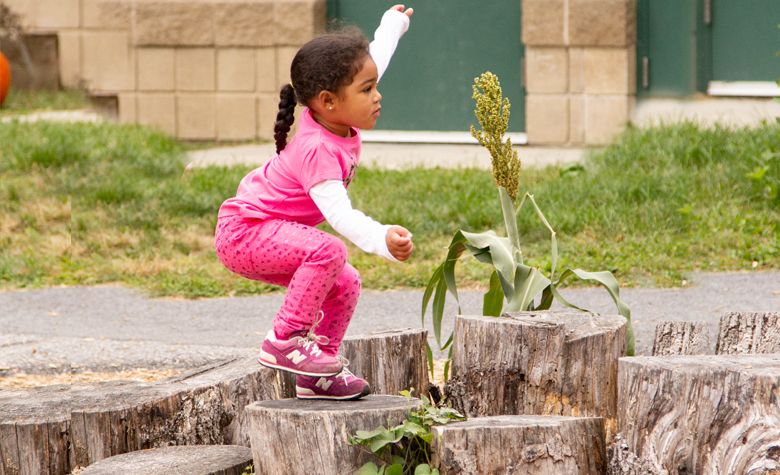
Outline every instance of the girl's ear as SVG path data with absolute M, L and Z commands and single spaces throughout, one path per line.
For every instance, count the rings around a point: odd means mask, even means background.
M 337 104 L 338 100 L 338 96 L 332 92 L 325 90 L 321 90 L 314 99 L 316 104 L 320 110 L 324 113 L 333 110 Z

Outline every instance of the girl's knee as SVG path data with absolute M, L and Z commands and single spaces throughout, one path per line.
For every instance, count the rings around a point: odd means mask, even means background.
M 311 256 L 311 260 L 326 261 L 332 261 L 335 267 L 342 268 L 347 263 L 348 251 L 345 243 L 339 239 L 333 236 L 327 235 L 328 236 L 314 251 Z

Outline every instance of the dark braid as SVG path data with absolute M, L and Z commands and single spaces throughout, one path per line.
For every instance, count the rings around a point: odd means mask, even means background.
M 284 149 L 287 143 L 287 135 L 294 121 L 294 112 L 296 104 L 296 95 L 292 85 L 287 84 L 282 87 L 280 94 L 279 108 L 274 128 L 274 136 L 276 144 L 276 152 L 279 153 Z
M 287 143 L 287 135 L 294 120 L 293 113 L 296 101 L 305 106 L 323 90 L 338 93 L 341 88 L 351 83 L 354 77 L 360 70 L 369 53 L 367 40 L 360 30 L 354 27 L 346 27 L 339 31 L 322 35 L 311 40 L 298 51 L 291 64 L 291 85 L 286 85 L 281 89 L 279 108 L 274 130 L 277 153 L 284 149 Z

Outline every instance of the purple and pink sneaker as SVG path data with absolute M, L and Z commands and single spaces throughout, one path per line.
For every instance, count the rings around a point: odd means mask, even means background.
M 316 399 L 339 400 L 356 400 L 370 394 L 370 386 L 365 380 L 356 376 L 347 369 L 347 362 L 345 361 L 343 370 L 336 376 L 323 377 L 297 376 L 296 381 L 296 394 L 298 399 Z
M 313 334 L 311 330 L 305 335 L 298 335 L 292 336 L 287 340 L 277 339 L 273 328 L 267 335 L 261 346 L 258 362 L 267 367 L 290 372 L 300 375 L 314 377 L 326 377 L 338 375 L 343 370 L 343 363 L 336 357 L 324 354 L 317 344 L 328 344 L 327 337 Z

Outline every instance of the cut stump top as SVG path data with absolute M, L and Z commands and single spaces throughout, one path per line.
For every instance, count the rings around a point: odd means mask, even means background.
M 101 460 L 81 470 L 79 475 L 112 475 L 121 473 L 127 475 L 141 475 L 198 474 L 202 475 L 227 472 L 238 469 L 242 470 L 252 462 L 251 450 L 247 447 L 231 445 L 197 445 L 193 446 L 175 446 L 137 451 L 115 456 Z
M 289 412 L 297 414 L 320 412 L 361 412 L 405 408 L 411 409 L 421 405 L 421 400 L 399 396 L 381 395 L 371 395 L 356 401 L 301 400 L 294 398 L 278 400 L 270 400 L 260 401 L 247 406 L 247 411 L 262 411 Z

